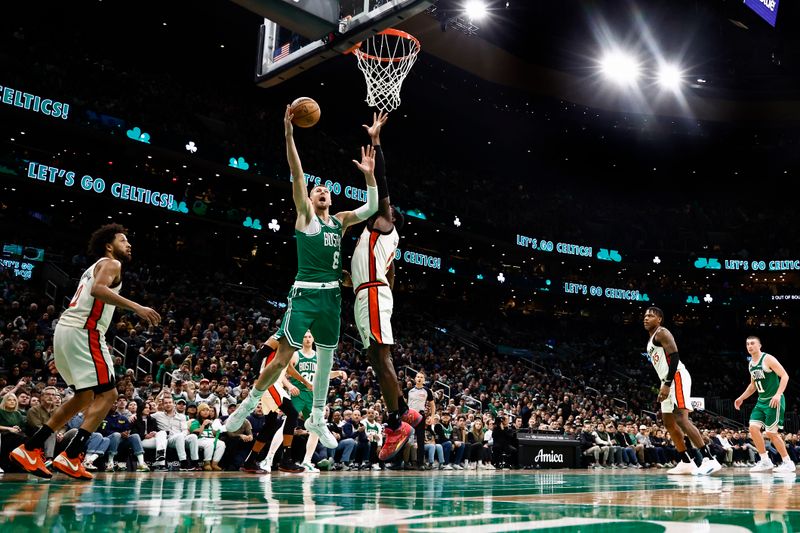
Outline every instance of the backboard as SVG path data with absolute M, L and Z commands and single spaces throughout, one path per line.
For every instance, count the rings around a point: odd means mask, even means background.
M 349 51 L 367 37 L 394 26 L 424 11 L 433 4 L 433 0 L 231 0 L 265 18 L 259 36 L 258 63 L 256 67 L 256 83 L 263 87 L 272 87 L 297 75 L 327 60 Z

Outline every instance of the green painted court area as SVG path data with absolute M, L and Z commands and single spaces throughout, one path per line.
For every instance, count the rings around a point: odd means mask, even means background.
M 278 474 L 252 477 L 231 473 L 100 474 L 93 482 L 77 483 L 58 476 L 49 482 L 11 473 L 0 477 L 0 532 L 54 531 L 68 532 L 115 531 L 470 531 L 609 531 L 786 532 L 800 529 L 800 499 L 796 494 L 794 476 L 758 475 L 732 469 L 712 478 L 668 477 L 661 471 L 538 471 L 394 473 L 390 472 L 328 473 L 305 475 Z

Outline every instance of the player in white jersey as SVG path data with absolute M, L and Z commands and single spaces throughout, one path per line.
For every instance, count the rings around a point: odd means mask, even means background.
M 658 399 L 661 404 L 662 419 L 681 458 L 681 462 L 675 467 L 669 470 L 667 474 L 680 474 L 709 475 L 723 468 L 707 448 L 699 431 L 689 418 L 688 414 L 692 409 L 690 401 L 691 378 L 685 366 L 681 361 L 673 335 L 661 325 L 664 317 L 663 311 L 657 307 L 649 307 L 644 314 L 644 326 L 650 335 L 647 347 L 647 355 L 654 367 L 661 382 Z M 686 447 L 684 440 L 684 434 L 688 436 L 693 445 L 706 454 L 701 466 L 696 465 Z
M 76 479 L 92 479 L 92 475 L 85 470 L 80 459 L 88 439 L 105 417 L 117 398 L 116 382 L 111 358 L 104 335 L 116 307 L 132 310 L 139 316 L 154 325 L 160 323 L 160 316 L 155 310 L 140 305 L 119 295 L 121 284 L 121 265 L 131 260 L 131 246 L 127 239 L 125 228 L 116 223 L 103 226 L 92 234 L 89 244 L 89 253 L 101 258 L 83 273 L 77 290 L 68 308 L 62 314 L 54 332 L 54 360 L 56 368 L 64 379 L 75 391 L 74 396 L 55 411 L 50 418 L 28 441 L 11 452 L 10 457 L 29 473 L 46 478 L 52 477 L 42 458 L 43 445 L 47 438 L 79 412 L 84 412 L 84 422 L 65 450 L 53 460 L 53 467 Z
M 385 171 L 385 163 L 380 140 L 380 132 L 388 118 L 387 114 L 374 115 L 373 125 L 365 126 L 375 149 L 375 174 L 378 190 L 379 204 L 377 213 L 369 217 L 352 256 L 351 275 L 355 296 L 354 312 L 356 324 L 370 360 L 376 371 L 388 412 L 385 444 L 381 449 L 379 457 L 382 461 L 390 460 L 406 443 L 412 431 L 412 427 L 422 422 L 422 416 L 417 412 L 408 408 L 399 385 L 391 356 L 391 347 L 394 343 L 390 323 L 393 309 L 394 257 L 399 241 L 398 229 L 402 227 L 403 217 L 390 203 Z

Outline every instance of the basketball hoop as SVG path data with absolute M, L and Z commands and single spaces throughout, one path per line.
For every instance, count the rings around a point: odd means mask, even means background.
M 367 87 L 367 94 L 366 101 L 370 107 L 376 107 L 385 112 L 390 112 L 396 109 L 400 104 L 400 91 L 404 80 L 414 63 L 421 48 L 418 39 L 406 32 L 397 29 L 389 28 L 358 44 L 352 51 L 358 61 L 358 67 L 363 72 Z

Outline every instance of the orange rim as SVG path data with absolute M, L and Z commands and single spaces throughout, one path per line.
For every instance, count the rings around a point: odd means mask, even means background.
M 345 54 L 352 53 L 360 56 L 365 59 L 382 62 L 399 62 L 410 56 L 410 54 L 394 58 L 384 58 L 368 54 L 360 50 L 361 46 L 363 42 L 360 42 L 345 52 Z M 412 35 L 404 31 L 392 28 L 388 28 L 377 33 L 376 35 L 390 35 L 406 39 L 413 42 L 417 54 L 421 49 L 420 41 Z

